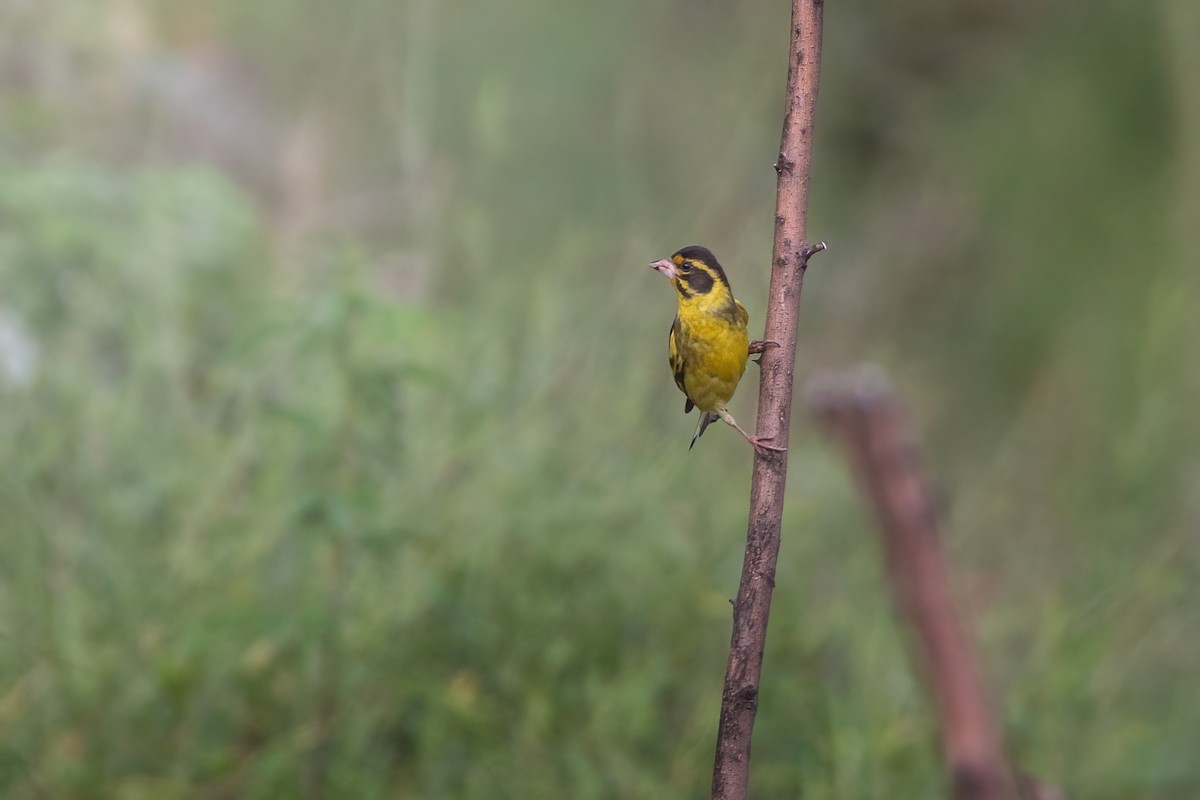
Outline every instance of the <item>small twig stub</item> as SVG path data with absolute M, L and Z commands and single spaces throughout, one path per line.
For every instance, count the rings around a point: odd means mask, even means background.
M 822 241 L 815 244 L 805 244 L 801 250 L 801 260 L 803 264 L 807 265 L 808 260 L 814 255 L 819 252 L 826 250 L 827 246 L 826 242 Z

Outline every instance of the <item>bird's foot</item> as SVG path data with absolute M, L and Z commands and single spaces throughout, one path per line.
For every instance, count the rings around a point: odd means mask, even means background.
M 764 353 L 766 350 L 780 347 L 780 344 L 773 340 L 766 339 L 762 340 L 755 340 L 749 343 L 748 354 L 751 355 Z
M 788 448 L 766 443 L 771 437 L 748 436 L 747 439 L 760 455 L 766 456 L 773 452 L 778 453 L 786 452 Z

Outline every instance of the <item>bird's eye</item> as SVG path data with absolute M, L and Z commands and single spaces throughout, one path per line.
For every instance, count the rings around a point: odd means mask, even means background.
M 681 266 L 681 271 L 685 273 L 692 271 L 692 265 L 688 262 L 684 262 Z

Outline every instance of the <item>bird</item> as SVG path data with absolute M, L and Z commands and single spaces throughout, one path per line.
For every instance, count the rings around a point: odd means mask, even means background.
M 770 437 L 752 436 L 742 429 L 726 408 L 745 370 L 749 354 L 778 344 L 770 341 L 750 343 L 747 330 L 749 315 L 744 306 L 734 298 L 725 272 L 713 253 L 704 246 L 692 245 L 681 248 L 669 258 L 653 262 L 649 266 L 671 281 L 678 297 L 678 310 L 669 332 L 669 363 L 677 386 L 686 396 L 684 413 L 699 408 L 700 416 L 688 450 L 693 447 L 711 422 L 720 419 L 739 432 L 759 453 L 784 452 L 786 448 L 768 443 Z

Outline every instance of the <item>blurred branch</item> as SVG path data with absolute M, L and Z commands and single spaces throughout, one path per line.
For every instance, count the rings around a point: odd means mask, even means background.
M 896 604 L 916 636 L 916 656 L 941 719 L 941 743 L 956 800 L 1011 800 L 1019 795 L 1013 773 L 1004 756 L 1000 737 L 987 704 L 973 646 L 955 612 L 940 545 L 933 502 L 918 460 L 917 449 L 898 404 L 881 372 L 864 371 L 828 377 L 818 382 L 810 396 L 811 405 L 843 447 L 865 495 L 869 498 L 879 521 L 888 574 Z M 1026 798 L 1055 798 L 1054 790 L 1026 780 Z
M 800 293 L 809 257 L 825 247 L 805 245 L 813 127 L 820 72 L 823 0 L 792 0 L 787 86 L 781 147 L 775 167 L 778 176 L 773 256 L 764 339 L 779 346 L 763 346 L 756 435 L 784 446 L 788 443 Z M 755 452 L 747 539 L 742 573 L 734 611 L 730 651 L 724 683 L 712 785 L 713 800 L 744 800 L 748 789 L 751 736 L 756 713 L 767 624 L 779 546 L 787 463 L 786 454 Z

